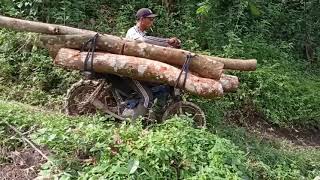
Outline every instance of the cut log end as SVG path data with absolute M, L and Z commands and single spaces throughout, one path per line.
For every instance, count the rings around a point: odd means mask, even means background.
M 236 92 L 237 88 L 238 90 L 239 84 L 239 80 L 237 76 L 235 76 L 223 74 L 221 77 L 221 79 L 219 81 L 221 84 L 223 88 L 223 91 L 226 92 Z

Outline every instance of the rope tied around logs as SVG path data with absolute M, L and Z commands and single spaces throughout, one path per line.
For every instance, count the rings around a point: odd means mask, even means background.
M 174 88 L 178 87 L 179 85 L 179 83 L 181 79 L 182 73 L 185 72 L 184 75 L 183 83 L 181 87 L 182 88 L 184 88 L 186 83 L 187 78 L 189 71 L 189 67 L 191 63 L 193 58 L 194 56 L 196 56 L 191 53 L 187 54 L 186 58 L 180 72 L 175 84 Z
M 83 53 L 84 49 L 88 48 L 87 54 L 84 63 L 84 72 L 94 73 L 93 66 L 93 61 L 94 53 L 96 49 L 97 37 L 98 39 L 99 33 L 97 33 L 85 43 L 84 44 L 81 49 L 81 53 L 82 51 Z M 90 67 L 88 63 L 90 59 Z

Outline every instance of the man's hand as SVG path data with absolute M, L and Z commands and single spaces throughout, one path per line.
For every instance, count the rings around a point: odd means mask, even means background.
M 181 42 L 178 38 L 174 37 L 173 37 L 169 39 L 168 40 L 168 44 L 173 47 L 176 48 L 181 48 Z

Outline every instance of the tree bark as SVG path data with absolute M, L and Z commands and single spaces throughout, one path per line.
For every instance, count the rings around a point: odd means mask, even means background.
M 177 65 L 181 67 L 184 63 L 188 54 L 193 54 L 193 57 L 190 66 L 190 70 L 198 73 L 202 77 L 216 79 L 220 79 L 223 69 L 223 63 L 218 62 L 210 59 L 201 55 L 197 55 L 185 50 L 177 49 L 166 47 L 162 47 L 150 44 L 145 43 L 140 41 L 130 41 L 116 36 L 106 35 L 100 35 L 97 40 L 97 44 L 96 48 L 101 51 L 109 52 L 115 54 L 120 54 L 150 59 L 162 62 L 173 65 Z M 90 39 L 93 36 L 84 34 L 82 35 L 74 35 L 52 36 L 40 36 L 40 40 L 43 42 L 44 46 L 57 52 L 61 48 L 81 49 L 82 45 Z
M 27 31 L 46 34 L 63 35 L 70 35 L 79 34 L 72 37 L 59 37 L 51 36 L 43 37 L 43 42 L 46 39 L 52 41 L 45 44 L 52 49 L 50 50 L 55 54 L 61 47 L 65 47 L 79 49 L 84 42 L 93 36 L 96 32 L 88 30 L 74 28 L 66 26 L 44 23 L 24 20 L 2 16 L 0 16 L 0 27 L 8 28 L 21 31 Z M 182 65 L 189 51 L 180 50 L 171 48 L 166 48 L 152 45 L 141 42 L 135 42 L 109 35 L 101 36 L 104 41 L 100 43 L 99 48 L 106 51 L 117 54 L 125 54 L 131 56 L 143 57 L 175 65 Z M 226 64 L 227 69 L 250 70 L 255 70 L 256 66 L 256 61 L 247 61 L 243 62 L 238 60 L 232 61 L 222 58 L 200 55 L 196 55 L 193 59 L 190 68 L 199 73 L 202 77 L 206 77 L 216 79 L 220 78 L 222 71 L 223 64 Z M 57 44 L 52 45 L 53 41 Z M 215 60 L 217 60 L 223 63 L 220 63 Z
M 3 16 L 0 15 L 0 27 L 11 29 L 19 31 L 25 31 L 38 33 L 47 34 L 61 35 L 70 34 L 96 34 L 96 32 L 88 30 L 80 29 L 61 25 L 51 24 L 39 22 L 24 20 Z
M 203 55 L 207 58 L 215 61 L 220 62 L 224 64 L 224 69 L 236 70 L 245 71 L 255 71 L 256 69 L 257 64 L 257 60 L 255 59 L 247 59 L 249 60 L 238 59 L 224 58 L 212 56 L 209 56 Z
M 101 53 L 97 52 L 94 56 L 93 67 L 94 71 L 100 73 L 108 73 L 128 77 L 139 80 L 160 83 L 169 85 L 174 86 L 181 70 L 179 69 L 167 64 L 143 58 L 128 56 L 105 53 Z M 218 81 L 210 79 L 198 77 L 192 74 L 188 74 L 185 86 L 182 87 L 184 76 L 183 74 L 177 86 L 186 90 L 191 93 L 208 98 L 212 98 L 224 95 L 222 85 Z M 59 50 L 59 51 L 53 63 L 64 68 L 79 70 L 83 70 L 85 58 L 87 53 L 81 53 L 77 50 L 63 48 Z

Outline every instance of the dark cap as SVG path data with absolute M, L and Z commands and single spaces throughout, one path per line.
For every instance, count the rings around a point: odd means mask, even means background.
M 153 13 L 150 9 L 146 8 L 142 8 L 138 10 L 136 14 L 136 18 L 139 19 L 145 17 L 152 17 L 152 18 L 157 16 L 158 15 L 154 14 Z

